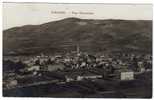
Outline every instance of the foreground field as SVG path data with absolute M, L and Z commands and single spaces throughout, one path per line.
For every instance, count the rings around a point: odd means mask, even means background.
M 136 75 L 135 78 L 137 79 L 128 81 L 114 80 L 107 80 L 101 79 L 87 80 L 77 81 L 62 83 L 51 83 L 33 86 L 29 86 L 20 88 L 10 89 L 3 90 L 3 96 L 16 97 L 56 97 L 61 98 L 65 97 L 78 98 L 151 98 L 152 96 L 152 74 L 151 72 L 147 72 L 145 73 Z

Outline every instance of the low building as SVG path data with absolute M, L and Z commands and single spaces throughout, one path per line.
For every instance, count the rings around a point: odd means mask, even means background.
M 102 75 L 85 75 L 81 76 L 78 76 L 77 79 L 79 81 L 83 79 L 91 79 L 102 78 Z

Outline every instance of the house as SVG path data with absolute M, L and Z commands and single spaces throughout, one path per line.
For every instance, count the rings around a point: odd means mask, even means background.
M 65 76 L 66 80 L 66 82 L 70 82 L 75 80 L 74 79 L 70 77 Z
M 18 85 L 18 81 L 13 79 L 11 79 L 6 83 L 6 87 L 9 88 L 16 87 Z
M 56 64 L 58 63 L 54 63 L 54 64 L 47 65 L 47 70 L 50 71 L 54 71 L 60 69 L 61 70 L 65 68 L 65 65 L 64 65 L 60 63 Z
M 121 80 L 134 80 L 134 72 L 130 72 L 132 71 L 128 72 L 121 72 Z
M 29 66 L 31 66 L 35 64 L 34 61 L 30 60 L 27 60 L 22 62 L 26 64 Z
M 26 70 L 31 71 L 39 71 L 40 70 L 40 66 L 38 65 L 34 65 L 30 67 Z

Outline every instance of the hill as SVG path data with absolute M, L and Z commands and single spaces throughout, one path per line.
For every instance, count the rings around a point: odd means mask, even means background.
M 150 20 L 116 20 L 112 19 L 102 20 L 82 19 L 76 18 L 67 18 L 57 21 L 50 22 L 39 25 L 26 25 L 24 26 L 11 28 L 3 31 L 3 54 L 5 55 L 16 54 L 22 55 L 23 54 L 32 54 L 45 53 L 66 52 L 74 50 L 75 50 L 77 43 L 80 47 L 82 51 L 91 52 L 113 52 L 117 51 L 124 52 L 136 52 L 151 53 L 152 51 L 152 21 Z

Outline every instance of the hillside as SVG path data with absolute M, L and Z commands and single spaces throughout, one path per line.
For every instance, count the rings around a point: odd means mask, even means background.
M 39 25 L 26 25 L 24 26 L 11 28 L 3 31 L 3 54 L 5 55 L 16 54 L 37 54 L 42 52 L 44 53 L 67 52 L 74 50 L 75 50 L 76 46 L 76 44 L 79 44 L 82 51 L 91 52 L 112 52 L 116 51 L 127 52 L 139 52 L 150 53 L 152 50 L 152 21 L 150 20 L 115 20 L 111 19 L 105 20 L 95 20 L 87 19 L 69 18 L 68 18 L 60 20 Z

